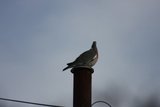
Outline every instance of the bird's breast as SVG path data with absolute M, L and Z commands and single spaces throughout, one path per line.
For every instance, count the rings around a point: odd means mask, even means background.
M 90 62 L 90 66 L 94 66 L 96 63 L 98 59 L 98 55 L 96 55 L 92 58 L 94 59 Z

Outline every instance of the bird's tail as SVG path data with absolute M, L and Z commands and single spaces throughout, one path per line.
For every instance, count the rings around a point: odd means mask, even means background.
M 68 66 L 62 70 L 64 71 L 69 68 L 71 68 L 71 66 Z
M 67 63 L 68 66 L 72 66 L 73 64 L 73 62 L 69 63 Z
M 72 61 L 71 63 L 67 63 L 68 66 L 62 70 L 64 71 L 69 68 L 70 68 L 74 67 L 74 63 Z

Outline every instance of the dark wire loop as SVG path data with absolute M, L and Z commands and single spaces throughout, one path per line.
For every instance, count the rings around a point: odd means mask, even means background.
M 103 103 L 110 107 L 112 107 L 108 102 L 102 101 L 94 101 L 96 102 L 92 103 L 92 106 L 98 103 Z

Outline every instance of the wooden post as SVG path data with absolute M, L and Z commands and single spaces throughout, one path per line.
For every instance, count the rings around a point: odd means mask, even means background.
M 74 68 L 70 71 L 73 73 L 74 77 L 73 82 L 74 82 L 73 91 L 73 107 L 91 107 L 91 95 L 92 93 L 91 88 L 92 84 L 91 86 L 92 80 L 92 73 L 95 71 L 91 68 L 79 67 L 78 68 Z

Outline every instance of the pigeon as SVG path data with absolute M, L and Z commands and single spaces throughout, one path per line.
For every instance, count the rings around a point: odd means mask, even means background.
M 95 65 L 98 59 L 98 50 L 96 45 L 96 41 L 93 41 L 91 48 L 91 49 L 88 50 L 83 53 L 77 58 L 75 59 L 76 60 L 70 63 L 67 63 L 68 66 L 62 70 L 64 71 L 69 68 L 82 67 L 90 68 Z

